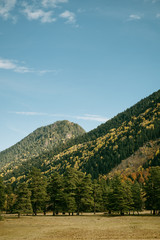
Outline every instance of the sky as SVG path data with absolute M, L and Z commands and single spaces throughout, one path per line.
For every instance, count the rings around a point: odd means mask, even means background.
M 128 108 L 160 88 L 160 0 L 36 0 L 0 0 L 0 119 L 0 151 L 13 145 L 38 128 L 65 119 L 79 124 L 87 131 L 89 131 Z

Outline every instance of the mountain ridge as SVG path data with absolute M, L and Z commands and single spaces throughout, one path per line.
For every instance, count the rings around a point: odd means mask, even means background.
M 106 123 L 102 124 L 95 129 L 81 135 L 76 138 L 68 140 L 66 143 L 62 143 L 52 150 L 30 159 L 18 166 L 13 166 L 7 169 L 8 172 L 3 171 L 3 176 L 7 179 L 14 177 L 14 182 L 17 179 L 21 179 L 30 171 L 33 166 L 40 168 L 45 175 L 49 175 L 55 171 L 59 171 L 62 175 L 66 168 L 71 167 L 76 168 L 84 172 L 91 174 L 93 178 L 97 178 L 100 175 L 106 175 L 114 168 L 120 164 L 121 162 L 129 157 L 141 147 L 143 147 L 148 141 L 159 139 L 160 135 L 160 90 L 143 99 L 128 109 L 109 120 Z
M 69 139 L 73 137 L 73 138 L 81 134 L 85 133 L 85 130 L 80 126 L 67 120 L 62 120 L 64 121 L 58 121 L 52 124 L 45 126 L 40 127 L 35 130 L 20 141 L 15 144 L 9 148 L 0 152 L 0 167 L 2 167 L 4 162 L 3 157 L 3 155 L 5 159 L 7 158 L 6 162 L 10 162 L 11 158 L 14 158 L 15 162 L 19 158 L 25 159 L 30 157 L 31 154 L 29 152 L 30 150 L 32 154 L 32 158 L 34 156 L 38 156 L 40 153 L 49 151 L 50 150 L 54 147 L 63 142 L 63 143 L 67 141 Z M 11 156 L 9 155 L 12 154 Z

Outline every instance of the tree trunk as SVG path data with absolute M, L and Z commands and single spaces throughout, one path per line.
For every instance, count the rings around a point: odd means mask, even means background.
M 124 216 L 124 213 L 121 209 L 120 214 L 122 216 Z
M 94 199 L 94 215 L 96 213 L 96 209 L 95 198 Z

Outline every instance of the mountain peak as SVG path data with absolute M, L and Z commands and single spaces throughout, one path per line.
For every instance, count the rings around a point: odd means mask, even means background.
M 69 139 L 77 137 L 85 133 L 85 130 L 77 124 L 74 123 L 67 120 L 62 120 L 64 121 L 58 121 L 52 124 L 38 128 L 19 142 L 17 143 L 13 146 L 5 150 L 0 153 L 0 167 L 3 167 L 4 165 L 17 163 L 18 162 L 25 161 L 33 157 L 35 157 L 44 152 L 50 151 L 51 150 L 60 144 L 64 143 Z

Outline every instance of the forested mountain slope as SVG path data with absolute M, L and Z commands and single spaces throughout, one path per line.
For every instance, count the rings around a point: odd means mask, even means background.
M 11 165 L 11 166 L 16 165 L 22 162 L 30 159 L 35 157 L 44 152 L 48 151 L 62 143 L 64 143 L 71 138 L 74 138 L 85 133 L 84 129 L 83 129 L 77 124 L 64 120 L 66 121 L 59 121 L 47 126 L 39 128 L 19 142 L 13 146 L 1 152 L 0 153 L 0 168 L 6 168 Z
M 99 175 L 106 175 L 114 168 L 120 164 L 122 160 L 126 159 L 136 152 L 139 148 L 152 141 L 158 140 L 160 136 L 160 91 L 157 92 L 142 100 L 131 108 L 126 110 L 104 124 L 101 125 L 96 129 L 77 138 L 68 141 L 67 144 L 60 145 L 52 151 L 48 152 L 37 157 L 21 163 L 21 165 L 8 168 L 8 172 L 3 172 L 4 179 L 13 179 L 10 181 L 15 181 L 25 177 L 25 176 L 33 166 L 40 168 L 45 175 L 49 175 L 55 170 L 62 173 L 70 166 L 91 174 L 93 178 L 97 178 Z

